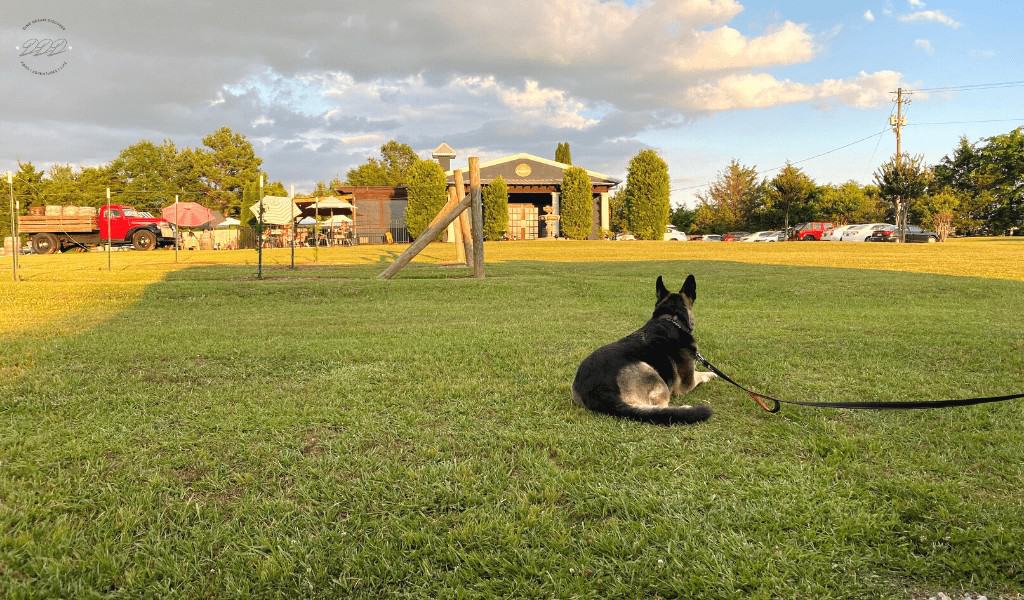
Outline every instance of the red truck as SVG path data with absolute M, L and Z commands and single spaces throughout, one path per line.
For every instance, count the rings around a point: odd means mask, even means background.
M 52 216 L 20 216 L 18 220 L 20 233 L 28 234 L 33 251 L 38 254 L 51 254 L 69 247 L 81 247 L 109 242 L 113 245 L 130 245 L 137 250 L 151 250 L 163 245 L 174 245 L 175 231 L 172 225 L 165 219 L 144 215 L 130 206 L 118 205 L 105 205 L 99 208 L 97 215 L 81 216 L 62 215 Z

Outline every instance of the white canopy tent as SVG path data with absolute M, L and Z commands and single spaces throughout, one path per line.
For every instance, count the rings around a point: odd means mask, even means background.
M 352 219 L 344 215 L 334 215 L 321 222 L 320 226 L 326 228 L 335 228 L 340 227 L 346 224 L 352 223 Z

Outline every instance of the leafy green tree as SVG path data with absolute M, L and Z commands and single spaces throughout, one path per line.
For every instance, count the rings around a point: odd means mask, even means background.
M 902 157 L 894 157 L 882 165 L 875 173 L 874 177 L 882 198 L 892 203 L 896 219 L 895 223 L 898 229 L 905 230 L 907 224 L 910 207 L 927 193 L 931 176 L 930 169 L 924 164 L 923 155 L 912 158 L 905 153 Z
M 43 183 L 44 171 L 35 168 L 32 162 L 24 162 L 18 161 L 18 169 L 13 175 L 13 184 L 14 194 L 24 212 L 30 207 L 41 206 L 49 203 L 44 194 Z
M 815 201 L 815 211 L 820 218 L 830 222 L 837 226 L 860 222 L 869 222 L 881 219 L 884 211 L 879 209 L 877 190 L 874 186 L 862 186 L 857 182 L 850 180 L 838 186 L 834 185 L 822 186 L 817 193 Z
M 48 170 L 45 178 L 42 182 L 42 189 L 46 198 L 46 202 L 51 204 L 80 206 L 82 200 L 79 188 L 78 174 L 71 165 L 53 164 Z
M 944 241 L 953 230 L 954 214 L 961 201 L 958 193 L 946 187 L 937 193 L 924 196 L 919 204 L 921 211 L 921 223 L 933 229 L 939 236 L 940 241 Z
M 776 215 L 772 226 L 778 223 L 777 216 L 781 216 L 783 229 L 788 229 L 791 214 L 802 220 L 807 220 L 811 214 L 812 203 L 816 190 L 816 184 L 802 170 L 787 162 L 785 167 L 774 177 L 768 182 L 766 198 L 769 210 Z
M 211 207 L 221 210 L 225 214 L 234 214 L 238 209 L 244 184 L 257 180 L 262 162 L 256 154 L 251 142 L 242 134 L 234 132 L 229 128 L 223 127 L 203 138 L 202 143 L 208 148 L 209 160 L 204 166 L 208 171 L 205 175 L 207 185 L 210 191 L 206 194 Z
M 699 231 L 721 233 L 748 227 L 759 207 L 764 193 L 763 186 L 759 184 L 756 167 L 746 167 L 733 159 L 728 165 L 709 186 L 706 190 L 697 193 L 697 198 L 701 205 L 707 207 L 695 219 L 695 225 Z
M 690 231 L 694 221 L 696 209 L 691 209 L 684 205 L 681 205 L 671 210 L 670 219 L 671 224 L 681 231 L 686 232 Z
M 408 193 L 408 201 L 406 211 L 406 222 L 410 235 L 414 238 L 419 237 L 426 229 L 445 204 L 447 200 L 447 182 L 444 172 L 439 164 L 433 161 L 425 160 L 418 160 L 409 171 L 407 187 Z
M 991 201 L 985 215 L 989 230 L 993 233 L 1001 234 L 1014 227 L 1020 229 L 1024 226 L 1024 128 L 1018 127 L 1010 132 L 985 139 L 985 143 L 978 148 L 978 160 L 980 164 L 976 170 L 975 177 L 982 190 L 991 194 Z
M 244 183 L 239 215 L 238 217 L 243 226 L 255 227 L 256 217 L 250 209 L 259 200 L 258 187 L 258 182 L 250 182 L 245 184 Z
M 630 231 L 637 239 L 662 240 L 669 219 L 670 205 L 670 181 L 667 163 L 652 149 L 643 149 L 631 159 L 627 171 L 627 215 Z
M 585 169 L 578 167 L 570 167 L 564 170 L 561 188 L 560 214 L 561 218 L 560 225 L 561 232 L 570 239 L 586 239 L 590 236 L 593 226 L 593 198 L 590 178 Z
M 628 227 L 628 220 L 626 212 L 626 195 L 625 186 L 618 189 L 609 196 L 609 225 L 612 233 L 621 233 L 627 231 Z
M 562 142 L 557 145 L 555 153 L 555 161 L 569 165 L 572 165 L 572 161 L 570 145 L 568 142 Z
M 408 145 L 391 139 L 380 147 L 380 158 L 372 157 L 365 163 L 349 170 L 346 175 L 346 180 L 350 185 L 361 186 L 397 186 L 409 183 L 413 169 L 420 159 L 412 148 Z
M 484 239 L 489 240 L 501 240 L 508 227 L 508 189 L 507 184 L 503 177 L 499 176 L 483 189 L 483 197 Z
M 130 204 L 141 210 L 156 210 L 172 201 L 176 192 L 172 182 L 174 173 L 177 150 L 170 141 L 166 141 L 161 146 L 147 140 L 142 140 L 123 149 L 109 165 L 112 193 L 116 199 L 115 203 Z

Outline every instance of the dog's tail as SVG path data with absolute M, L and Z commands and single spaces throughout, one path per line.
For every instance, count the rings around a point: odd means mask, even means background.
M 670 406 L 662 407 L 630 405 L 620 401 L 612 413 L 617 416 L 632 420 L 661 425 L 690 424 L 701 422 L 710 418 L 713 414 L 710 406 L 705 404 L 693 406 Z

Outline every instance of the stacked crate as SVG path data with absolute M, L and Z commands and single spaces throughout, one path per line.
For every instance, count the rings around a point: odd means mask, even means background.
M 524 240 L 537 239 L 538 235 L 539 213 L 538 207 L 532 204 L 509 203 L 508 208 L 509 221 L 507 233 L 510 240 Z

